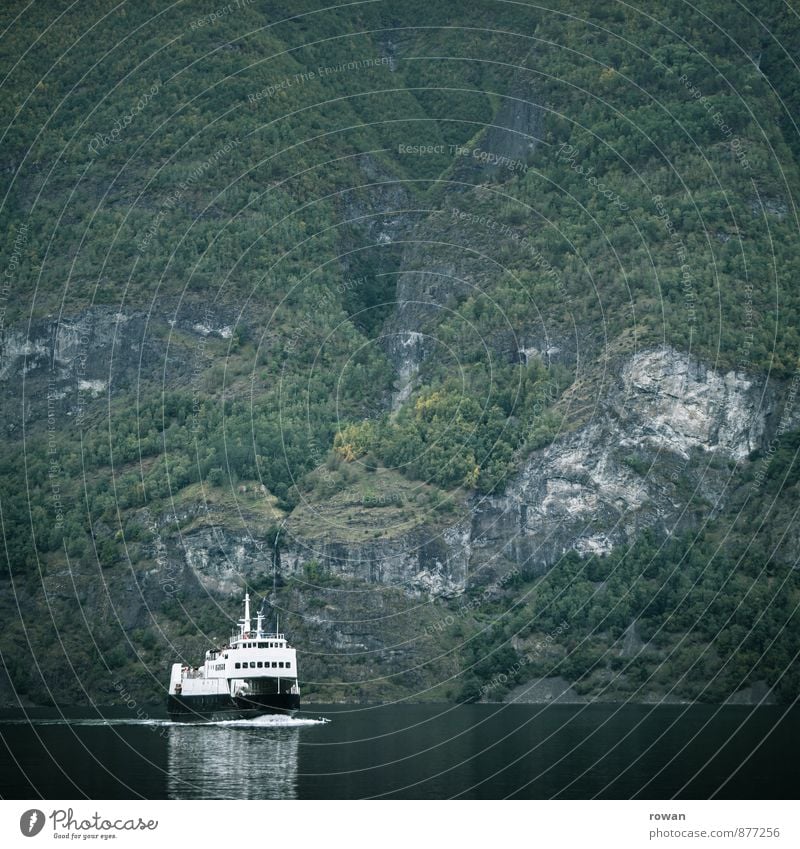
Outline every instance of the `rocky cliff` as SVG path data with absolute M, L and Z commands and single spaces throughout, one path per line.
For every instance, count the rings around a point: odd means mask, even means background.
M 763 444 L 764 435 L 774 415 L 774 395 L 763 382 L 734 372 L 720 373 L 680 352 L 662 349 L 643 351 L 623 359 L 588 417 L 573 430 L 561 434 L 551 445 L 532 455 L 502 497 L 490 497 L 475 504 L 472 531 L 474 549 L 481 552 L 481 566 L 501 573 L 512 568 L 541 572 L 572 548 L 582 555 L 605 554 L 618 545 L 633 541 L 643 528 L 652 528 L 666 535 L 691 522 L 698 503 L 712 513 L 724 504 L 726 486 L 735 467 Z
M 140 384 L 159 383 L 165 386 L 186 386 L 208 367 L 206 340 L 226 341 L 231 339 L 237 319 L 234 307 L 215 306 L 213 312 L 198 303 L 157 303 L 150 312 L 134 309 L 123 311 L 104 306 L 91 307 L 74 314 L 37 318 L 26 328 L 15 326 L 5 329 L 0 338 L 0 395 L 6 435 L 20 437 L 23 422 L 29 427 L 57 418 L 59 427 L 65 422 L 84 424 L 83 417 L 103 409 L 95 401 L 113 399 L 135 391 Z
M 284 575 L 302 574 L 304 565 L 314 560 L 327 573 L 361 581 L 400 587 L 410 594 L 449 596 L 463 592 L 467 586 L 490 582 L 511 572 L 542 573 L 568 551 L 603 554 L 634 540 L 644 527 L 666 535 L 694 522 L 698 510 L 712 515 L 725 504 L 727 487 L 734 471 L 772 438 L 781 412 L 775 387 L 762 378 L 731 371 L 721 372 L 682 352 L 666 348 L 619 356 L 598 384 L 601 388 L 591 409 L 577 411 L 578 388 L 561 400 L 562 430 L 552 443 L 529 456 L 503 493 L 473 498 L 454 525 L 419 526 L 386 539 L 353 542 L 332 532 L 308 538 L 294 530 L 290 519 L 277 562 Z M 21 426 L 20 383 L 38 403 L 26 403 L 26 425 L 47 421 L 47 393 L 67 417 L 77 419 L 93 401 L 130 388 L 141 374 L 151 380 L 162 367 L 167 343 L 146 330 L 146 317 L 138 312 L 126 316 L 99 308 L 67 321 L 39 321 L 27 338 L 17 332 L 5 335 L 0 363 L 7 428 L 11 434 Z M 271 572 L 273 542 L 256 523 L 233 528 L 229 516 L 196 504 L 184 508 L 185 516 L 160 516 L 161 536 L 172 569 L 188 569 L 206 589 L 225 594 L 235 591 L 238 580 Z M 228 339 L 231 327 L 203 325 L 202 314 L 186 314 L 171 328 L 199 344 L 207 335 Z M 795 426 L 792 409 L 781 420 L 782 431 Z M 181 366 L 189 373 L 191 360 Z
M 572 549 L 581 555 L 606 554 L 616 546 L 632 542 L 643 529 L 650 528 L 665 536 L 696 522 L 698 509 L 712 514 L 726 503 L 726 489 L 735 470 L 763 445 L 776 425 L 776 392 L 765 381 L 733 372 L 721 373 L 681 352 L 654 348 L 621 358 L 591 412 L 570 425 L 570 397 L 563 399 L 564 428 L 552 444 L 532 454 L 502 494 L 472 498 L 467 517 L 444 529 L 422 527 L 389 539 L 355 543 L 336 536 L 335 531 L 316 539 L 287 535 L 278 559 L 283 574 L 302 574 L 303 565 L 313 561 L 327 573 L 370 583 L 394 585 L 411 594 L 454 595 L 470 586 L 496 581 L 513 572 L 541 574 Z M 264 569 L 269 540 L 257 540 L 219 528 L 184 533 L 181 543 L 185 563 L 204 583 L 222 591 L 235 583 L 235 575 Z

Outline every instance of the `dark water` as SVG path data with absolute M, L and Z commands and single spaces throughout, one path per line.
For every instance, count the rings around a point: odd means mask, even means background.
M 57 714 L 37 711 L 30 720 L 0 717 L 0 795 L 5 798 L 379 798 L 670 798 L 798 798 L 798 762 L 800 758 L 800 709 L 696 706 L 469 705 L 335 706 L 309 707 L 300 719 L 274 718 L 202 725 L 175 725 L 153 712 L 137 720 L 122 717 L 54 719 Z

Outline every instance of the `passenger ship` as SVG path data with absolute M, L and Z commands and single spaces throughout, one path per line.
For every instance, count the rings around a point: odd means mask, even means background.
M 172 664 L 168 696 L 168 711 L 171 718 L 180 720 L 249 718 L 263 714 L 293 714 L 301 706 L 297 675 L 296 649 L 290 647 L 283 633 L 264 631 L 262 610 L 257 613 L 255 628 L 251 628 L 250 595 L 245 593 L 244 614 L 228 645 L 207 651 L 204 665 L 199 668 L 184 666 L 179 663 Z

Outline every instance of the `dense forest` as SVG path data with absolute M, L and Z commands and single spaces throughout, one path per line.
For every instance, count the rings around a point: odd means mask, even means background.
M 0 208 L 0 401 L 5 422 L 0 449 L 0 638 L 6 703 L 113 699 L 112 679 L 160 699 L 167 662 L 203 650 L 220 619 L 235 616 L 238 599 L 219 593 L 212 604 L 183 570 L 170 592 L 152 592 L 169 559 L 161 550 L 207 520 L 264 541 L 264 572 L 252 587 L 268 596 L 291 527 L 313 537 L 331 514 L 335 540 L 390 539 L 409 529 L 442 529 L 463 520 L 483 497 L 501 497 L 530 456 L 581 426 L 607 367 L 632 352 L 662 345 L 770 386 L 779 398 L 766 439 L 730 472 L 724 502 L 713 504 L 687 486 L 688 518 L 673 536 L 644 529 L 630 545 L 586 556 L 572 549 L 542 572 L 522 569 L 486 587 L 469 581 L 462 596 L 419 599 L 383 586 L 387 646 L 423 639 L 397 667 L 377 649 L 338 656 L 320 649 L 319 619 L 336 599 L 369 591 L 309 556 L 298 573 L 280 575 L 273 605 L 285 612 L 298 640 L 316 644 L 306 672 L 317 698 L 497 698 L 533 677 L 562 676 L 584 697 L 645 700 L 662 694 L 718 702 L 761 681 L 780 702 L 797 699 L 800 584 L 795 558 L 799 433 L 793 412 L 800 364 L 800 246 L 795 202 L 800 192 L 798 17 L 790 3 L 765 0 L 752 9 L 736 2 L 558 3 L 555 9 L 498 0 L 366 2 L 330 7 L 314 2 L 114 3 L 96 0 L 76 9 L 64 2 L 7 3 L 2 11 L 0 113 L 3 202 Z M 132 594 L 146 599 L 146 614 L 120 615 Z M 644 653 L 619 649 L 632 627 Z M 404 372 L 411 341 L 422 352 Z

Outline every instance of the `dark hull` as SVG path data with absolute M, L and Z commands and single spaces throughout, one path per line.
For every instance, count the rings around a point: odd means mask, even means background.
M 254 718 L 259 715 L 274 714 L 292 715 L 300 708 L 300 698 L 299 694 L 281 693 L 231 697 L 226 695 L 182 696 L 169 695 L 167 708 L 171 719 L 178 721 L 188 721 Z

